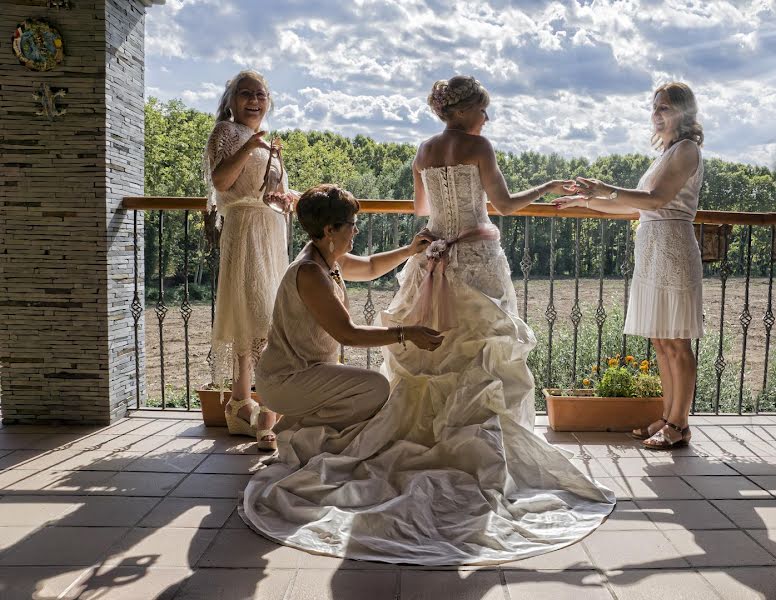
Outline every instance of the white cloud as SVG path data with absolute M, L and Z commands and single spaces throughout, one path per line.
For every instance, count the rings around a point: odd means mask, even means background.
M 327 128 L 346 135 L 365 133 L 378 139 L 416 142 L 440 128 L 424 101 L 433 80 L 461 72 L 474 74 L 490 88 L 495 118 L 486 132 L 502 150 L 557 151 L 565 155 L 593 157 L 614 152 L 649 152 L 649 96 L 654 85 L 674 78 L 690 82 L 697 94 L 707 134 L 706 154 L 773 166 L 776 135 L 776 10 L 773 0 L 736 1 L 732 0 L 570 0 L 513 2 L 505 0 L 359 0 L 355 2 L 287 0 L 262 11 L 269 3 L 246 0 L 172 0 L 148 12 L 146 29 L 147 83 L 161 99 L 177 97 L 198 108 L 211 111 L 223 86 L 205 82 L 224 81 L 242 68 L 256 68 L 267 75 L 276 101 L 271 127 Z

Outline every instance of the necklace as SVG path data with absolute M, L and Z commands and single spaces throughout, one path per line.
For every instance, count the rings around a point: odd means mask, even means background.
M 465 133 L 469 133 L 467 131 L 459 128 L 446 127 L 445 130 L 446 131 L 457 131 Z
M 342 287 L 343 285 L 342 279 L 338 268 L 336 268 L 336 261 L 335 264 L 335 268 L 333 269 L 329 266 L 328 262 L 318 247 L 314 243 L 313 246 L 325 264 L 329 271 L 329 275 L 338 285 Z

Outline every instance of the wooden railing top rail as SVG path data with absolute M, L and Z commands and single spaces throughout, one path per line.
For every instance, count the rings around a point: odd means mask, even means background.
M 170 197 L 130 196 L 123 198 L 123 208 L 129 210 L 193 210 L 202 211 L 206 209 L 206 197 Z M 747 212 L 698 210 L 695 223 L 742 225 L 776 225 L 776 212 Z M 634 220 L 633 216 L 619 215 L 603 215 L 594 211 L 582 208 L 573 208 L 558 210 L 554 205 L 547 203 L 534 203 L 512 214 L 519 216 L 579 218 L 601 218 L 625 220 Z M 409 200 L 396 200 L 367 199 L 359 200 L 362 213 L 376 213 L 409 214 L 413 213 L 413 203 Z M 492 215 L 499 214 L 490 203 L 487 211 Z

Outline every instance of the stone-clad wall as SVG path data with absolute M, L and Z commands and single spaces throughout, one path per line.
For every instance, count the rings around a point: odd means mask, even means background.
M 129 308 L 133 293 L 132 215 L 118 209 L 122 195 L 140 195 L 143 191 L 143 67 L 144 1 L 140 0 L 74 0 L 72 10 L 47 9 L 45 0 L 4 0 L 0 6 L 0 371 L 2 386 L 0 405 L 4 422 L 58 421 L 104 423 L 121 416 L 135 397 L 134 332 Z M 11 52 L 10 39 L 16 24 L 27 17 L 45 17 L 59 29 L 64 39 L 65 61 L 56 69 L 42 73 L 26 70 Z M 34 114 L 39 108 L 31 93 L 43 82 L 68 94 L 57 103 L 68 112 L 52 121 Z M 142 217 L 138 235 L 142 241 Z

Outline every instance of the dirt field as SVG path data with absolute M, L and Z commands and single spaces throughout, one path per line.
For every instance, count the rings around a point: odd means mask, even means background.
M 745 384 L 756 394 L 761 389 L 765 356 L 765 328 L 762 320 L 766 310 L 768 289 L 768 279 L 753 279 L 750 284 L 749 297 L 749 308 L 752 318 L 747 341 Z M 169 395 L 180 395 L 185 386 L 185 354 L 183 322 L 177 307 L 171 306 L 164 323 L 165 384 Z M 189 327 L 191 390 L 211 381 L 206 360 L 209 347 L 210 325 L 210 305 L 194 305 Z M 739 318 L 744 306 L 745 287 L 743 278 L 730 278 L 727 284 L 725 304 L 724 334 L 730 345 L 724 357 L 728 363 L 740 361 L 743 337 Z M 146 384 L 149 398 L 159 397 L 161 392 L 160 367 L 159 328 L 153 306 L 148 306 L 145 314 L 146 332 Z M 546 336 L 547 323 L 544 315 L 549 297 L 549 280 L 533 280 L 529 282 L 527 321 L 535 330 L 540 340 L 539 351 L 543 351 L 542 336 Z M 721 287 L 718 280 L 706 279 L 704 290 L 704 306 L 706 313 L 706 333 L 715 337 L 720 327 Z M 555 330 L 572 326 L 569 317 L 574 297 L 574 280 L 556 280 L 554 284 L 554 304 L 558 313 Z M 583 322 L 594 323 L 594 314 L 598 301 L 598 280 L 581 280 L 579 291 Z M 608 314 L 623 304 L 623 280 L 606 280 L 604 284 L 603 302 Z M 366 296 L 366 289 L 350 289 L 351 308 L 356 322 L 364 322 L 362 311 Z M 373 303 L 377 311 L 387 307 L 394 291 L 373 291 Z M 366 350 L 348 349 L 345 354 L 350 364 L 366 366 Z M 523 311 L 523 283 L 519 279 L 515 283 L 520 311 Z M 772 334 L 769 364 L 776 360 L 776 331 Z M 372 351 L 372 366 L 381 363 L 380 350 Z M 725 377 L 739 377 L 729 369 L 725 373 Z M 713 365 L 707 364 L 701 368 L 713 369 Z

